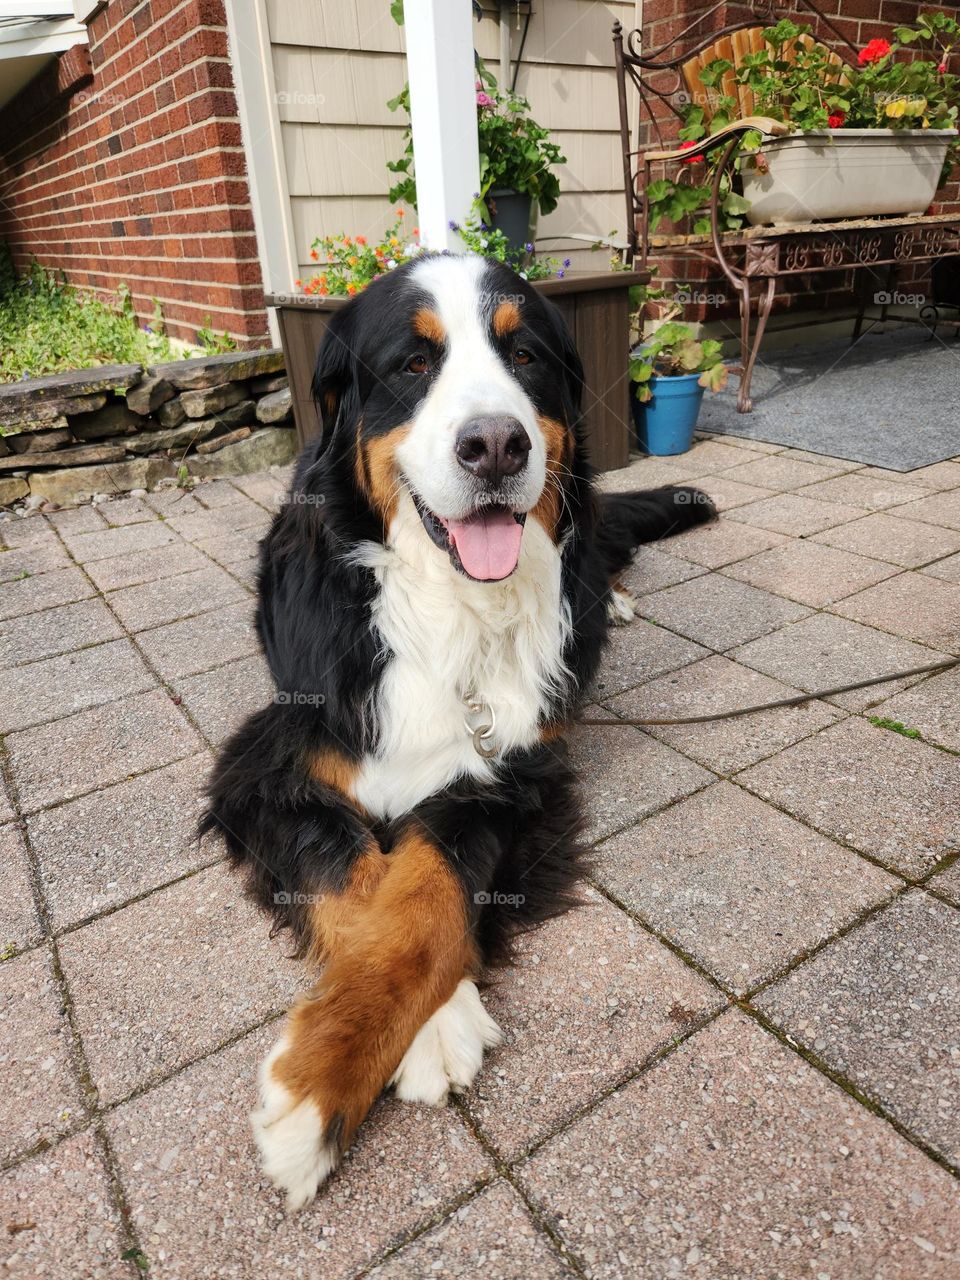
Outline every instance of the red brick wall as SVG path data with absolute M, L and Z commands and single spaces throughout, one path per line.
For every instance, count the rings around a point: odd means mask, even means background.
M 46 266 L 62 268 L 73 283 L 112 292 L 123 282 L 130 288 L 138 314 L 147 321 L 159 299 L 170 334 L 190 340 L 207 320 L 251 346 L 266 339 L 267 325 L 242 143 L 227 48 L 226 20 L 221 0 L 113 0 L 89 23 L 89 53 L 78 47 L 47 68 L 0 112 L 0 234 L 9 244 L 20 268 L 34 257 Z
M 695 46 L 710 32 L 755 16 L 750 4 L 725 3 L 707 17 L 716 0 L 644 0 L 643 49 L 648 53 L 657 50 L 689 28 L 699 15 L 705 19 L 677 48 L 677 52 Z M 911 0 L 814 0 L 819 11 L 837 31 L 858 49 L 875 37 L 890 38 L 892 26 L 914 23 L 920 12 L 956 10 L 956 3 L 929 4 Z M 848 310 L 855 303 L 854 280 L 849 273 L 824 273 L 785 287 L 776 299 L 775 310 Z M 697 287 L 705 293 L 731 293 L 724 280 L 690 260 L 664 259 L 661 263 L 661 278 L 666 281 L 701 282 Z M 839 47 L 835 34 L 803 5 L 778 5 L 777 17 L 788 17 L 809 25 L 828 46 Z M 940 191 L 935 212 L 960 211 L 960 174 L 956 174 Z M 922 292 L 929 277 L 929 268 L 921 265 L 902 277 L 898 287 Z M 664 139 L 675 138 L 679 125 L 666 107 L 659 107 L 658 116 Z M 701 304 L 686 307 L 685 315 L 691 320 L 716 319 L 718 308 Z M 732 314 L 736 309 L 732 297 L 728 306 L 720 308 L 720 315 Z M 756 25 L 769 25 L 770 18 L 759 18 Z M 877 289 L 885 285 L 878 279 Z

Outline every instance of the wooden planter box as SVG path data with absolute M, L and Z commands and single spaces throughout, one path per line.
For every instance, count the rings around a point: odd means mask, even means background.
M 627 365 L 629 342 L 629 287 L 650 280 L 648 271 L 571 273 L 563 279 L 542 280 L 535 285 L 560 309 L 572 333 L 583 362 L 585 385 L 584 406 L 589 454 L 594 467 L 602 471 L 620 468 L 628 463 L 631 434 Z M 311 393 L 311 383 L 319 344 L 331 314 L 348 300 L 272 294 L 265 299 L 277 312 L 300 445 L 320 433 L 319 417 Z

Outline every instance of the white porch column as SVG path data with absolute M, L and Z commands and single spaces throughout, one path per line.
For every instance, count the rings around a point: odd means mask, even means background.
M 451 220 L 462 223 L 479 188 L 479 157 L 477 136 L 473 39 L 473 14 L 471 0 L 405 0 L 404 13 L 420 237 L 423 244 L 432 249 L 463 249 L 462 240 L 448 227 Z

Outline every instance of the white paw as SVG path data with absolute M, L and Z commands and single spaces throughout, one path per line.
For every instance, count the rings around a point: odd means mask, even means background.
M 631 593 L 623 587 L 612 587 L 607 608 L 608 621 L 613 625 L 625 625 L 634 620 L 637 610 L 637 602 Z
M 263 1061 L 259 1073 L 260 1107 L 250 1115 L 254 1137 L 260 1151 L 263 1170 L 276 1187 L 286 1193 L 287 1213 L 294 1213 L 312 1200 L 318 1188 L 340 1161 L 336 1145 L 324 1141 L 325 1122 L 314 1103 L 308 1099 L 297 1103 L 292 1095 L 272 1074 L 273 1063 L 289 1047 L 282 1038 Z
M 438 1105 L 442 1104 L 451 1090 L 457 1093 L 469 1087 L 481 1066 L 484 1049 L 494 1047 L 503 1038 L 500 1029 L 484 1008 L 475 983 L 464 978 L 458 985 L 452 997 L 432 1015 L 417 1033 L 390 1082 L 395 1087 L 397 1096 L 403 1100 Z

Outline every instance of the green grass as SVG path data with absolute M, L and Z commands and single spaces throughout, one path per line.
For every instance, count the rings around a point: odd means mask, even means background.
M 871 722 L 875 727 L 879 727 L 894 732 L 911 739 L 920 739 L 922 735 L 918 729 L 907 727 L 901 722 L 887 718 L 874 716 L 869 718 Z
M 107 300 L 69 285 L 61 273 L 50 271 L 35 263 L 23 276 L 17 277 L 7 251 L 0 251 L 0 382 L 104 364 L 121 363 L 153 363 L 180 358 L 182 354 L 166 336 L 158 303 L 151 326 L 141 327 L 134 310 L 129 290 L 122 285 L 114 298 Z
M 23 276 L 17 277 L 6 246 L 0 246 L 0 383 L 98 365 L 135 363 L 145 365 L 181 359 L 194 354 L 218 354 L 238 349 L 230 335 L 214 333 L 210 316 L 197 333 L 196 347 L 175 346 L 167 336 L 160 304 L 156 300 L 150 325 L 142 326 L 135 312 L 129 289 L 122 284 L 111 299 L 70 286 L 61 272 L 50 271 L 35 262 Z

